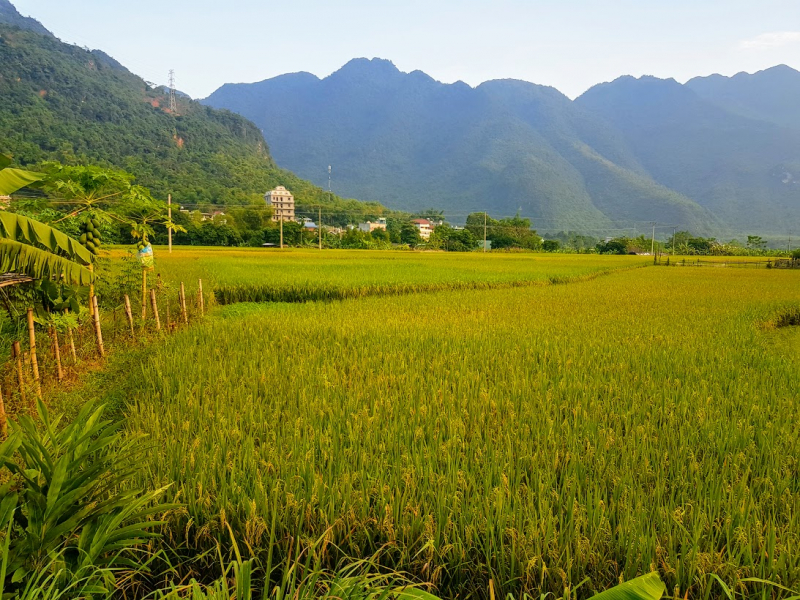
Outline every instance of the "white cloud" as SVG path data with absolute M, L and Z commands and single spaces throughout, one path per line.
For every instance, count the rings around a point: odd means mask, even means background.
M 762 49 L 778 47 L 795 44 L 800 44 L 800 31 L 784 31 L 780 32 L 770 32 L 761 34 L 753 38 L 740 42 L 741 49 Z

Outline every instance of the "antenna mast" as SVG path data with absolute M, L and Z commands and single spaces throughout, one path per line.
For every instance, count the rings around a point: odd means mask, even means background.
M 177 105 L 175 83 L 175 77 L 174 70 L 171 69 L 169 72 L 169 88 L 170 110 L 172 114 L 177 115 Z

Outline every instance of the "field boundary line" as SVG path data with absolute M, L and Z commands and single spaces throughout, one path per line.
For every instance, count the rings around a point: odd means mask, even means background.
M 648 262 L 643 264 L 605 269 L 580 275 L 564 276 L 555 275 L 540 279 L 522 280 L 498 282 L 462 281 L 444 283 L 379 285 L 349 288 L 345 287 L 322 286 L 311 288 L 300 288 L 263 285 L 233 286 L 215 287 L 214 292 L 216 303 L 223 306 L 239 303 L 288 303 L 331 302 L 352 299 L 372 297 L 386 297 L 438 292 L 505 289 L 569 284 L 582 282 L 613 274 L 653 266 Z

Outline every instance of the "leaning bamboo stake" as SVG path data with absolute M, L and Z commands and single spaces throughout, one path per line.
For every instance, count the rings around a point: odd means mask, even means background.
M 58 338 L 57 331 L 54 326 L 49 326 L 49 332 L 53 344 L 53 348 L 54 356 L 56 361 L 57 369 L 57 377 L 58 381 L 63 381 L 63 371 L 60 353 L 59 342 Z
M 130 300 L 129 296 L 126 294 L 124 297 L 125 312 L 129 324 L 132 337 L 135 337 L 133 317 L 132 316 L 132 312 Z
M 155 289 L 151 289 L 150 293 L 151 299 L 151 304 L 154 317 L 156 324 L 156 330 L 159 331 L 161 330 L 161 326 L 160 321 L 159 314 L 157 306 L 157 302 L 156 293 Z
M 7 419 L 2 392 L 0 388 L 0 435 L 4 439 L 6 438 L 8 433 L 7 424 Z
M 77 357 L 74 339 L 72 329 L 68 327 L 67 330 L 70 348 L 72 358 L 74 364 L 77 364 Z
M 141 298 L 142 296 L 141 305 L 141 314 L 142 322 L 146 321 L 147 303 L 147 273 L 146 269 L 142 269 L 142 291 Z
M 96 339 L 99 353 L 101 357 L 105 357 L 105 352 L 103 342 L 97 297 L 98 296 L 94 296 L 92 300 L 94 309 L 93 316 Z
M 188 315 L 186 307 L 185 294 L 185 289 L 184 284 L 185 283 L 181 282 L 180 287 L 180 300 L 182 316 L 184 324 L 188 324 Z
M 36 344 L 34 324 L 33 308 L 28 308 L 27 314 L 27 318 L 29 337 L 30 357 L 37 397 L 42 400 L 42 393 L 37 356 L 36 355 Z
M 95 294 L 95 287 L 93 281 L 89 287 L 89 308 L 90 316 L 93 316 L 93 307 L 94 307 L 92 299 L 94 298 Z M 89 263 L 88 268 L 89 272 L 94 272 L 94 265 Z
M 198 282 L 199 287 L 198 290 L 198 305 L 200 310 L 200 314 L 203 315 L 204 313 L 204 299 L 203 292 L 202 279 L 199 279 Z
M 22 353 L 20 349 L 20 345 L 18 341 L 14 341 L 12 345 L 12 354 L 15 359 L 17 375 L 20 397 L 22 404 L 26 404 L 26 397 L 23 370 L 22 357 Z

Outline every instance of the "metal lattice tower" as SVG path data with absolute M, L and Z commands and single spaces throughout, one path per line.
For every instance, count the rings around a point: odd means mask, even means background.
M 173 114 L 177 114 L 177 105 L 175 83 L 175 77 L 174 70 L 169 70 L 169 88 L 170 110 Z

